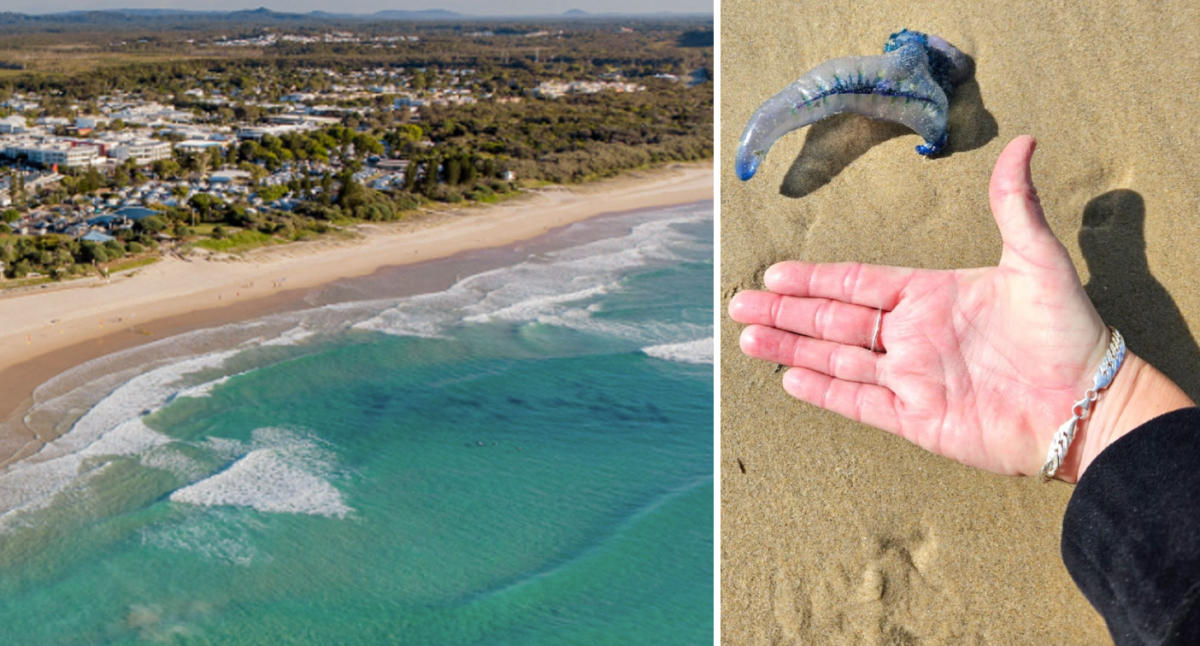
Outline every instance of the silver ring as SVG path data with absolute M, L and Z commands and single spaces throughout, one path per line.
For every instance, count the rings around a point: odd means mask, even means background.
M 874 330 L 871 338 L 870 349 L 873 352 L 877 352 L 876 348 L 881 328 L 882 314 L 882 310 L 877 307 L 877 314 L 874 326 Z

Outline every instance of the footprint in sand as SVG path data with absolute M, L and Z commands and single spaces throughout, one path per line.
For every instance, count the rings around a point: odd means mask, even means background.
M 866 551 L 833 556 L 816 574 L 818 578 L 807 580 L 789 573 L 791 564 L 781 564 L 775 571 L 771 599 L 776 628 L 783 644 L 864 644 L 874 646 L 915 646 L 922 643 L 947 643 L 944 627 L 932 622 L 947 600 L 924 573 L 934 571 L 938 541 L 927 531 L 916 529 L 906 535 L 878 535 L 864 543 Z

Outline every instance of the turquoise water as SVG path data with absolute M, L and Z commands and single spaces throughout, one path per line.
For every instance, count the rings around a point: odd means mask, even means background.
M 193 644 L 708 644 L 713 636 L 712 208 L 707 204 L 609 218 L 604 233 L 563 240 L 514 262 L 466 276 L 440 292 L 402 298 L 347 302 L 198 333 L 88 365 L 40 389 L 30 422 L 70 415 L 72 429 L 33 458 L 0 472 L 0 628 L 4 643 L 63 644 L 180 643 Z

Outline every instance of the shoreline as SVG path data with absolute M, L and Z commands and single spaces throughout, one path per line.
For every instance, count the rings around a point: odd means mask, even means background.
M 0 318 L 6 325 L 0 336 L 0 407 L 6 430 L 0 433 L 0 468 L 30 454 L 53 437 L 38 437 L 21 422 L 37 387 L 73 367 L 102 356 L 187 332 L 313 306 L 308 297 L 339 281 L 371 275 L 381 270 L 452 258 L 462 252 L 510 246 L 536 238 L 548 232 L 595 216 L 713 200 L 713 167 L 708 164 L 677 164 L 570 188 L 554 186 L 495 205 L 473 206 L 436 213 L 408 222 L 357 226 L 363 237 L 350 241 L 319 240 L 258 249 L 237 260 L 185 260 L 169 257 L 111 280 L 111 284 L 80 283 L 45 291 L 27 291 L 0 298 Z

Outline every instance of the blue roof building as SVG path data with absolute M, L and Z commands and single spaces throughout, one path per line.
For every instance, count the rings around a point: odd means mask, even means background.
M 119 216 L 108 214 L 89 219 L 85 222 L 90 226 L 98 226 L 96 225 L 107 226 L 112 224 L 112 223 L 121 219 Z
M 134 221 L 138 221 L 147 217 L 154 215 L 158 215 L 159 211 L 152 209 L 141 207 L 130 206 L 121 208 L 113 212 L 113 215 L 121 216 Z

